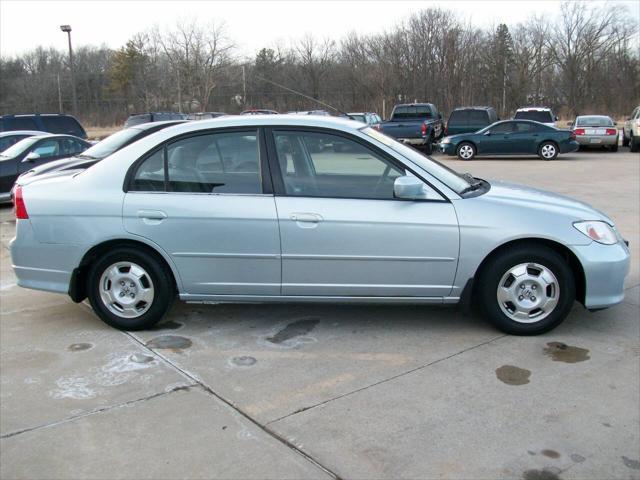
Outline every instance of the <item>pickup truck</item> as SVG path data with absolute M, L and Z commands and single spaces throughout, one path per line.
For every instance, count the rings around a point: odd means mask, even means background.
M 416 103 L 412 104 L 401 104 L 394 106 L 391 116 L 389 120 L 381 123 L 379 130 L 388 135 L 395 138 L 400 141 L 425 150 L 429 155 L 432 151 L 432 143 L 441 138 L 443 134 L 443 123 L 442 116 L 434 105 L 430 103 Z

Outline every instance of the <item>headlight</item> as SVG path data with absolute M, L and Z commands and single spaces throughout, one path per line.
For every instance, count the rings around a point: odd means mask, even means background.
M 441 143 L 451 143 L 451 139 L 448 137 L 443 138 L 440 142 Z
M 597 242 L 602 244 L 611 245 L 618 243 L 619 239 L 614 230 L 610 225 L 602 221 L 583 221 L 581 222 L 576 222 L 573 224 L 575 228 L 588 237 Z

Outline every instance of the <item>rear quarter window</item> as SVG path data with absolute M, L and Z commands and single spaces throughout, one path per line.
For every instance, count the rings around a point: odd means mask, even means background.
M 483 110 L 471 110 L 468 112 L 469 118 L 469 123 L 476 125 L 485 125 L 489 124 L 489 116 L 487 111 Z
M 71 117 L 65 116 L 41 116 L 41 120 L 46 131 L 52 133 L 67 134 L 82 137 L 86 137 L 86 134 L 78 121 Z

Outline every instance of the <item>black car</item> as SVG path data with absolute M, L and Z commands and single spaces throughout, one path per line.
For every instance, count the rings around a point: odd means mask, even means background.
M 70 115 L 62 114 L 41 114 L 36 114 L 4 115 L 0 116 L 0 132 L 4 132 L 18 130 L 23 130 L 40 131 L 55 134 L 66 134 L 84 139 L 88 138 L 86 132 L 76 118 Z
M 125 128 L 145 123 L 165 121 L 176 120 L 187 120 L 187 114 L 172 112 L 147 112 L 145 113 L 136 113 L 129 116 L 124 124 Z
M 0 154 L 0 201 L 10 200 L 10 194 L 13 184 L 21 173 L 43 164 L 75 155 L 81 153 L 92 145 L 82 138 L 66 135 L 50 135 L 46 135 L 29 137 L 20 141 L 7 149 Z
M 462 107 L 454 109 L 451 113 L 447 122 L 445 133 L 447 135 L 452 135 L 477 131 L 485 127 L 498 121 L 499 119 L 494 108 L 486 106 L 477 106 L 473 107 Z
M 19 185 L 25 185 L 41 178 L 63 175 L 86 169 L 110 155 L 116 151 L 149 135 L 165 128 L 185 122 L 184 120 L 172 120 L 174 121 L 155 122 L 139 125 L 121 130 L 111 135 L 78 155 L 31 168 L 21 175 L 15 183 Z

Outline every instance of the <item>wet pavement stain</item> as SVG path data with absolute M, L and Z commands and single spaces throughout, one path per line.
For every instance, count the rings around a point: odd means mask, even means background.
M 576 363 L 588 360 L 590 359 L 589 350 L 573 346 L 570 346 L 560 342 L 548 342 L 546 348 L 544 348 L 544 353 L 549 356 L 551 356 L 553 361 L 558 361 L 568 363 Z
M 128 358 L 133 362 L 142 364 L 151 362 L 155 359 L 151 356 L 139 353 L 134 353 L 136 354 L 133 354 Z
M 183 323 L 174 321 L 168 321 L 168 322 L 157 324 L 150 329 L 150 330 L 154 331 L 161 330 L 174 330 L 178 329 L 184 325 Z
M 231 362 L 235 365 L 240 366 L 251 366 L 257 363 L 257 361 L 254 357 L 248 356 L 239 356 L 241 357 L 236 357 L 232 358 Z
M 531 371 L 514 366 L 510 365 L 504 365 L 495 370 L 496 375 L 499 380 L 506 384 L 515 386 L 522 385 L 530 383 L 529 378 L 531 374 Z
M 68 350 L 74 352 L 84 351 L 89 349 L 93 347 L 93 344 L 89 343 L 77 343 L 69 345 Z
M 640 470 L 640 461 L 628 458 L 629 457 L 623 456 L 621 457 L 625 466 L 631 469 L 638 470 Z
M 289 339 L 307 334 L 313 330 L 319 322 L 319 319 L 310 319 L 312 318 L 295 321 L 289 324 L 283 329 L 279 331 L 274 335 L 266 338 L 268 341 L 275 344 L 280 344 Z
M 192 346 L 192 341 L 189 339 L 184 337 L 171 335 L 163 335 L 155 338 L 146 343 L 146 346 L 150 348 L 161 349 L 167 349 L 180 350 L 188 348 Z
M 560 457 L 560 455 L 557 451 L 549 449 L 546 449 L 541 451 L 542 455 L 543 455 L 549 458 L 556 459 Z
M 612 428 L 612 425 L 609 423 L 604 422 L 603 424 L 602 422 L 602 425 L 608 428 Z
M 559 476 L 553 472 L 546 470 L 528 470 L 523 473 L 523 480 L 561 480 Z
M 570 457 L 571 460 L 576 463 L 582 463 L 587 459 L 581 455 L 577 454 L 571 454 Z

